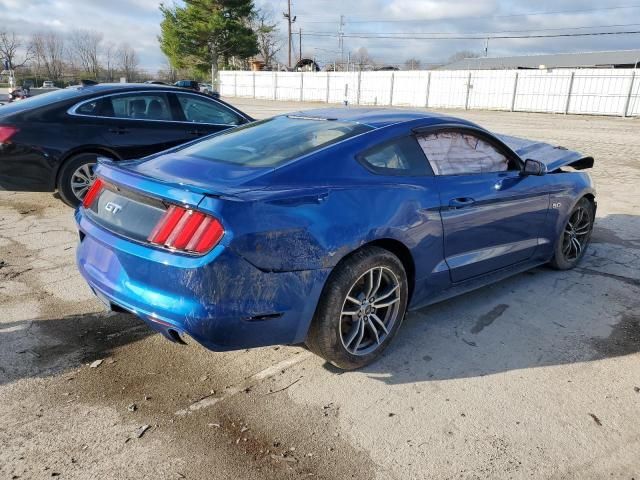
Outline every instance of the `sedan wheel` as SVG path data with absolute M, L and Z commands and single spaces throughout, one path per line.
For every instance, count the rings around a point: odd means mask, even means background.
M 71 189 L 74 195 L 79 202 L 83 200 L 88 190 L 95 181 L 95 171 L 96 163 L 86 163 L 77 168 L 72 175 L 71 180 Z
M 81 204 L 88 190 L 95 180 L 95 171 L 97 163 L 97 158 L 99 154 L 87 152 L 78 154 L 66 160 L 59 172 L 57 186 L 58 192 L 63 201 L 74 208 Z
M 322 292 L 307 338 L 306 343 L 310 350 L 341 369 L 355 369 L 370 364 L 385 350 L 400 327 L 406 311 L 408 299 L 408 285 L 406 272 L 403 264 L 397 256 L 382 248 L 370 246 L 357 251 L 339 263 L 329 277 Z

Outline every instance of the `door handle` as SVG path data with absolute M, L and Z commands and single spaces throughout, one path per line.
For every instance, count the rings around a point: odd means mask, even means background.
M 110 128 L 109 131 L 110 133 L 114 133 L 119 135 L 129 133 L 129 130 L 125 128 Z
M 472 205 L 476 202 L 473 198 L 467 197 L 462 197 L 458 198 L 455 198 L 450 200 L 449 205 L 449 207 L 454 208 L 460 208 L 467 207 Z

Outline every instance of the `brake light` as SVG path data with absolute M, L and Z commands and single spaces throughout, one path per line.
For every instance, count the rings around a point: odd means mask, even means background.
M 199 253 L 205 253 L 212 249 L 220 240 L 224 233 L 224 229 L 218 220 L 211 216 L 189 209 L 172 205 L 167 210 L 147 238 L 150 243 L 188 252 Z
M 100 194 L 104 187 L 104 181 L 98 177 L 94 182 L 87 192 L 83 200 L 83 208 L 90 208 L 98 195 Z
M 10 143 L 10 139 L 20 130 L 18 128 L 10 126 L 4 126 L 0 125 L 0 144 L 9 143 Z

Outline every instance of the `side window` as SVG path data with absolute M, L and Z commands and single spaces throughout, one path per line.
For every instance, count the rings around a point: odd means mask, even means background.
M 101 115 L 118 118 L 133 119 L 160 120 L 172 121 L 171 111 L 166 94 L 160 93 L 146 93 L 144 94 L 132 94 L 108 97 L 104 100 L 104 104 L 101 108 Z
M 99 100 L 93 100 L 80 105 L 74 112 L 81 115 L 98 115 L 98 108 Z
M 487 142 L 471 134 L 464 132 L 446 131 L 417 137 L 418 141 L 436 175 L 453 175 L 501 172 L 509 170 L 510 163 L 508 158 Z
M 413 137 L 404 137 L 374 148 L 360 156 L 361 160 L 367 164 L 374 172 L 383 174 L 394 175 L 431 175 L 427 162 L 416 141 Z
M 218 124 L 231 125 L 239 125 L 242 119 L 232 111 L 213 101 L 194 95 L 183 94 L 177 93 L 177 97 L 185 118 L 187 122 Z

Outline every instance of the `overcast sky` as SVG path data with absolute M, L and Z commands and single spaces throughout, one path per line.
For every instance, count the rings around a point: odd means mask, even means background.
M 389 33 L 393 38 L 397 33 L 411 34 L 445 32 L 464 34 L 480 32 L 479 36 L 492 32 L 512 32 L 518 34 L 550 34 L 566 30 L 570 33 L 601 31 L 640 30 L 640 0 L 612 0 L 608 2 L 584 0 L 447 0 L 293 0 L 293 13 L 298 17 L 293 29 L 321 35 L 336 35 L 341 14 L 345 16 L 345 34 Z M 0 29 L 27 35 L 33 32 L 51 30 L 67 33 L 73 29 L 86 29 L 103 33 L 105 41 L 115 43 L 126 42 L 136 49 L 143 67 L 153 71 L 166 63 L 157 42 L 161 17 L 158 8 L 159 0 L 0 0 Z M 484 47 L 484 40 L 420 40 L 396 39 L 345 38 L 345 53 L 365 46 L 373 59 L 381 63 L 398 64 L 414 56 L 424 64 L 442 62 L 457 51 L 469 50 L 481 53 Z M 567 38 L 492 40 L 489 44 L 489 56 L 640 48 L 640 35 Z M 303 41 L 303 55 L 316 56 L 322 64 L 339 57 L 338 42 L 335 36 L 304 36 Z M 285 39 L 286 25 L 281 14 L 286 8 L 286 0 L 255 0 L 256 6 L 272 9 Z M 523 15 L 534 13 L 566 11 L 547 15 Z M 638 8 L 611 8 L 637 4 Z M 576 10 L 607 9 L 580 13 Z M 284 47 L 279 58 L 287 59 Z

